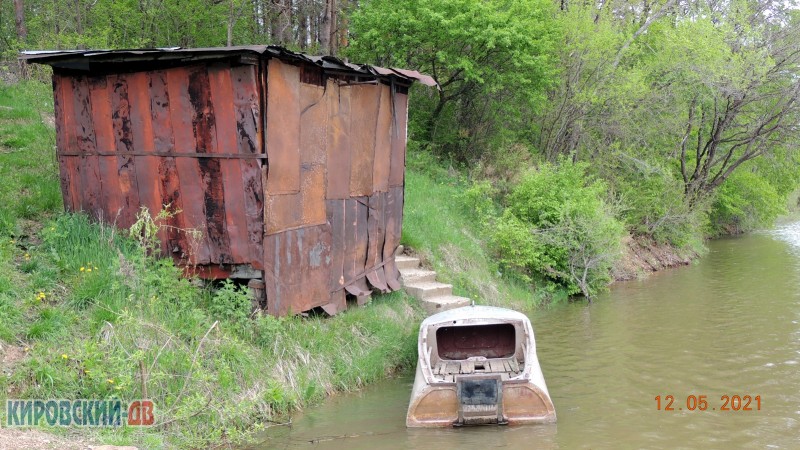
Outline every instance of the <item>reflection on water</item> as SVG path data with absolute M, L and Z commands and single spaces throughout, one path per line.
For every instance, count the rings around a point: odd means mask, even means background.
M 321 448 L 328 449 L 531 448 L 800 448 L 800 237 L 800 222 L 784 224 L 769 232 L 711 242 L 709 254 L 693 266 L 658 273 L 645 280 L 618 284 L 588 307 L 580 302 L 532 312 L 531 318 L 535 328 L 539 357 L 558 415 L 558 425 L 425 430 L 404 428 L 405 414 L 413 379 L 401 378 L 376 385 L 358 394 L 338 397 L 295 418 L 293 426 L 271 428 L 258 448 Z M 761 396 L 761 411 L 720 411 L 723 396 Z M 708 411 L 688 411 L 686 400 L 688 395 L 707 395 Z M 674 411 L 658 411 L 655 397 L 675 396 Z

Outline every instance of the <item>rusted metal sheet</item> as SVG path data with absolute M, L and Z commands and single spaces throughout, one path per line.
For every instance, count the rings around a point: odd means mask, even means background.
M 378 192 L 369 197 L 368 228 L 368 246 L 366 264 L 367 278 L 372 287 L 384 293 L 389 291 L 386 281 L 383 265 L 383 249 L 385 241 L 385 226 L 384 222 L 385 212 L 385 193 Z
M 203 238 L 184 249 L 190 264 L 197 265 L 207 264 L 211 263 L 209 246 L 206 238 L 208 234 L 204 206 L 203 191 L 198 179 L 199 169 L 199 162 L 193 158 L 176 157 L 175 161 L 179 180 L 183 209 L 181 215 L 181 219 L 187 228 L 201 233 Z M 169 107 L 172 126 L 175 154 L 195 152 L 192 116 L 189 112 L 193 110 L 188 88 L 189 70 L 201 70 L 201 66 L 167 69 L 167 89 L 169 100 Z
M 328 224 L 301 228 L 267 236 L 264 243 L 265 253 L 264 257 L 268 312 L 274 315 L 283 315 L 300 312 L 330 303 L 331 297 L 328 285 L 330 275 L 331 249 L 331 230 Z
M 373 178 L 374 192 L 386 192 L 389 186 L 389 182 L 391 159 L 391 149 L 392 117 L 393 113 L 392 108 L 392 100 L 390 87 L 385 85 L 379 84 L 379 105 L 375 135 L 374 149 Z
M 276 195 L 299 192 L 300 188 L 300 144 L 299 140 L 300 132 L 300 93 L 299 68 L 276 60 L 270 60 L 268 64 L 268 85 L 267 110 L 273 112 L 267 115 L 267 140 L 266 149 L 269 160 L 269 175 L 267 183 L 267 189 L 268 195 Z
M 70 189 L 71 177 L 67 166 L 66 157 L 60 155 L 60 151 L 67 148 L 67 129 L 65 113 L 63 107 L 64 99 L 63 86 L 65 79 L 55 73 L 52 79 L 54 98 L 54 120 L 56 124 L 56 146 L 59 151 L 57 155 L 59 166 L 59 174 L 62 197 L 65 209 L 69 211 L 73 209 Z
M 344 259 L 343 272 L 345 287 L 350 294 L 357 296 L 369 295 L 370 290 L 365 281 L 365 270 L 367 251 L 368 231 L 367 227 L 368 215 L 368 199 L 364 197 L 354 197 L 345 201 L 345 221 L 346 225 L 345 234 L 345 245 L 343 251 Z
M 384 269 L 384 273 L 387 285 L 390 289 L 395 290 L 400 289 L 400 273 L 395 263 L 394 256 L 400 242 L 402 225 L 403 209 L 403 186 L 390 188 L 386 196 L 386 204 L 385 208 L 386 212 L 385 233 L 383 251 Z
M 118 154 L 117 161 L 117 177 L 121 196 L 120 201 L 122 206 L 118 218 L 118 226 L 128 228 L 134 223 L 136 214 L 141 204 L 139 197 L 139 193 L 134 156 L 125 153 L 134 151 L 132 129 L 130 117 L 129 89 L 127 75 L 111 75 L 109 79 L 111 90 L 112 123 L 115 134 L 115 149 Z
M 81 189 L 79 201 L 81 209 L 96 219 L 102 218 L 102 205 L 100 179 L 97 156 L 93 154 L 96 149 L 95 137 L 91 108 L 89 87 L 86 77 L 81 76 L 72 79 L 75 120 L 75 132 L 78 150 L 82 154 L 77 160 L 77 168 L 80 173 Z
M 389 179 L 389 186 L 394 187 L 403 186 L 405 170 L 405 164 L 407 133 L 407 119 L 408 95 L 397 92 L 393 94 L 393 116 L 391 138 L 391 165 Z
M 158 157 L 158 178 L 160 185 L 160 203 L 172 212 L 166 218 L 166 240 L 161 241 L 163 253 L 181 260 L 186 258 L 190 248 L 185 232 L 181 231 L 188 228 L 183 219 L 183 214 L 174 213 L 183 210 L 183 201 L 181 195 L 180 182 L 175 158 L 171 156 Z M 167 84 L 167 73 L 163 71 L 154 71 L 149 73 L 149 85 L 151 118 L 153 137 L 153 147 L 155 152 L 172 152 L 174 145 L 171 117 L 169 106 L 170 102 Z
M 380 98 L 380 87 L 376 85 L 356 85 L 349 87 L 342 87 L 342 89 L 349 89 L 351 106 L 350 123 L 351 164 L 350 191 L 351 196 L 370 196 L 373 192 L 373 176 L 375 152 L 375 136 Z
M 247 234 L 247 216 L 241 213 L 245 212 L 244 191 L 241 168 L 238 160 L 232 159 L 225 159 L 219 161 L 225 211 L 225 227 L 228 237 L 229 254 L 232 262 L 248 261 L 250 252 Z M 215 152 L 230 153 L 236 153 L 239 149 L 236 133 L 237 129 L 230 66 L 221 64 L 217 64 L 208 68 L 212 104 L 215 115 L 215 127 L 217 136 Z
M 110 95 L 107 79 L 105 76 L 95 76 L 88 79 L 93 127 L 95 137 L 96 149 L 112 152 L 115 148 L 114 133 L 112 125 Z M 119 183 L 116 156 L 98 156 L 98 166 L 102 213 L 102 220 L 108 223 L 115 223 L 121 209 Z
M 245 65 L 231 68 L 231 77 L 233 86 L 237 144 L 239 153 L 255 155 L 264 153 L 260 123 L 260 102 L 257 66 L 251 65 Z M 262 270 L 263 249 L 262 244 L 264 229 L 263 223 L 264 193 L 261 176 L 261 163 L 256 160 L 247 160 L 243 159 L 239 161 L 242 177 L 247 233 L 250 253 L 248 258 L 253 266 Z
M 329 110 L 328 129 L 326 144 L 327 154 L 327 199 L 345 199 L 350 197 L 351 159 L 350 136 L 350 119 L 351 115 L 350 100 L 350 88 L 341 88 L 333 80 L 329 80 L 327 88 L 330 97 L 328 101 Z
M 332 293 L 344 290 L 345 284 L 344 270 L 346 233 L 347 228 L 346 213 L 347 200 L 333 199 L 326 202 L 327 220 L 331 228 L 332 244 L 330 278 L 329 289 Z
M 222 161 L 218 158 L 198 158 L 200 182 L 202 186 L 206 220 L 207 232 L 206 240 L 209 246 L 211 263 L 218 264 L 234 262 L 230 254 L 230 242 L 226 225 L 226 206 L 224 200 L 224 188 L 221 167 Z M 215 153 L 217 148 L 216 125 L 216 113 L 211 99 L 212 95 L 209 76 L 207 66 L 202 66 L 189 72 L 189 83 L 188 87 L 193 116 L 192 120 L 195 144 L 195 151 L 199 153 Z

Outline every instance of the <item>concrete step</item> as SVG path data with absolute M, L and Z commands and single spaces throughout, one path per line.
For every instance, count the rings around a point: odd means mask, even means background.
M 402 280 L 401 281 L 404 286 L 408 283 L 415 283 L 432 281 L 436 281 L 436 272 L 422 269 L 407 269 L 401 271 Z
M 418 268 L 420 266 L 420 262 L 419 258 L 409 256 L 405 255 L 399 255 L 395 257 L 395 262 L 398 269 L 402 271 L 405 270 Z
M 428 299 L 428 298 L 440 296 L 450 296 L 452 293 L 452 285 L 431 281 L 425 281 L 423 282 L 415 282 L 406 284 L 405 289 L 408 294 L 420 300 Z
M 456 296 L 448 295 L 446 296 L 438 296 L 420 300 L 420 303 L 424 310 L 430 315 L 447 310 L 470 305 L 472 301 L 468 298 Z

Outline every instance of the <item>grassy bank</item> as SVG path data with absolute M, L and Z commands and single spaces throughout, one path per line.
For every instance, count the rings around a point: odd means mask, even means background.
M 236 442 L 268 423 L 284 420 L 291 411 L 316 402 L 334 393 L 354 389 L 414 364 L 416 332 L 422 314 L 402 292 L 377 297 L 365 308 L 354 308 L 335 317 L 248 318 L 250 303 L 246 291 L 232 284 L 209 285 L 181 278 L 171 261 L 152 258 L 125 231 L 90 223 L 84 215 L 63 214 L 55 155 L 50 86 L 30 83 L 0 88 L 0 300 L 0 350 L 4 376 L 0 378 L 0 402 L 8 398 L 74 399 L 119 397 L 124 400 L 148 397 L 156 401 L 156 426 L 146 429 L 84 429 L 79 432 L 101 442 L 154 448 L 171 446 L 200 448 L 223 442 Z

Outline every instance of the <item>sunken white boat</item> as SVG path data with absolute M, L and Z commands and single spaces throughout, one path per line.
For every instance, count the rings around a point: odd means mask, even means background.
M 484 306 L 467 306 L 432 315 L 422 322 L 419 333 L 417 369 L 406 421 L 407 427 L 437 427 L 484 424 L 519 424 L 552 423 L 556 421 L 556 414 L 537 358 L 534 335 L 530 321 L 524 314 L 503 308 Z

